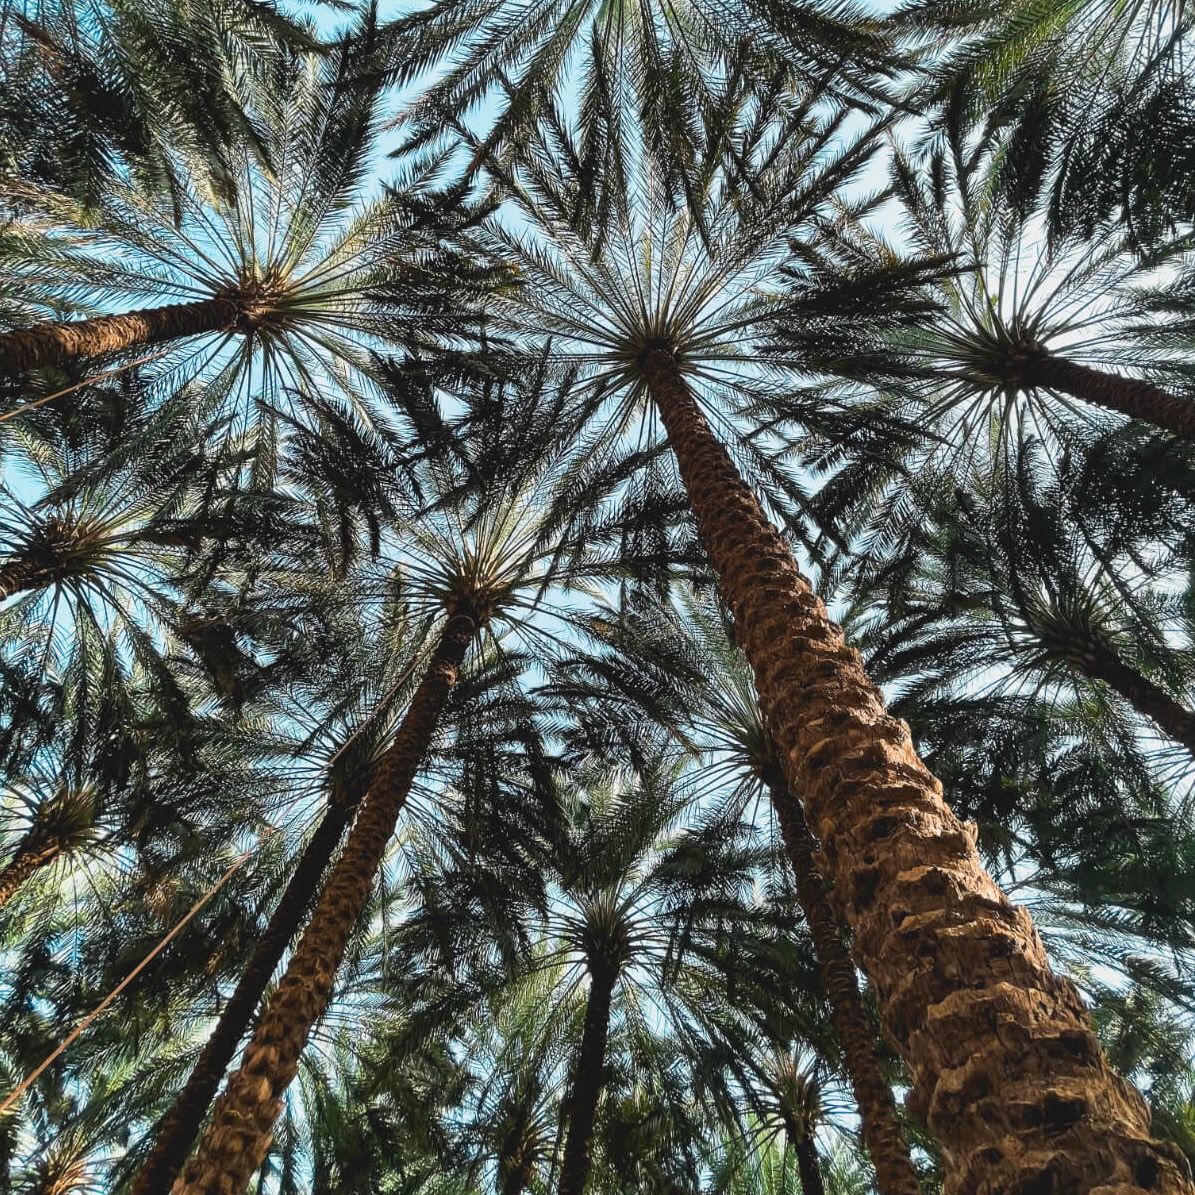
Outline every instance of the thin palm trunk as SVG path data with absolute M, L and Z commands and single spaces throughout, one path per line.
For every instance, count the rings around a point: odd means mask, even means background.
M 331 868 L 316 907 L 277 990 L 267 1004 L 236 1071 L 216 1104 L 196 1157 L 187 1163 L 172 1189 L 177 1195 L 239 1195 L 265 1158 L 284 1093 L 297 1072 L 299 1059 L 313 1028 L 327 1006 L 336 973 L 351 933 L 365 908 L 411 785 L 428 752 L 441 714 L 478 623 L 471 612 L 457 611 L 447 624 L 393 743 L 379 762 L 356 822 L 336 863 Z
M 1186 441 L 1195 441 L 1195 403 L 1149 382 L 1094 369 L 1039 349 L 1027 353 L 1023 363 L 1019 363 L 1022 384 L 1032 388 L 1043 387 L 1157 426 Z
M 1087 675 L 1103 682 L 1128 702 L 1138 713 L 1152 720 L 1163 733 L 1186 748 L 1195 758 L 1195 714 L 1142 674 L 1127 664 L 1111 649 L 1101 648 L 1077 654 L 1073 662 Z
M 303 851 L 266 928 L 191 1073 L 168 1112 L 158 1124 L 152 1149 L 131 1189 L 131 1195 L 152 1195 L 169 1190 L 188 1154 L 219 1085 L 284 952 L 300 928 L 302 918 L 316 896 L 318 885 L 356 807 L 355 803 L 339 802 L 330 805 Z
M 236 327 L 241 309 L 233 299 L 224 295 L 207 299 L 64 323 L 47 323 L 31 328 L 0 333 L 0 376 L 14 377 L 34 369 L 219 331 L 229 331 Z
M 826 884 L 817 864 L 817 845 L 807 826 L 801 806 L 782 782 L 772 784 L 771 793 L 786 846 L 794 865 L 799 898 L 812 937 L 835 1028 L 842 1050 L 861 1120 L 862 1134 L 872 1159 L 879 1195 L 920 1195 L 919 1182 L 899 1126 L 892 1091 L 879 1065 L 873 1034 L 864 1009 L 853 963 L 850 959 L 829 901 Z
M 597 1107 L 601 1093 L 613 994 L 618 974 L 617 968 L 609 965 L 592 966 L 582 1038 L 567 1107 L 568 1120 L 558 1195 L 583 1195 L 590 1171 L 593 1133 Z
M 826 1195 L 826 1191 L 815 1141 L 812 1133 L 796 1125 L 785 1122 L 786 1135 L 796 1155 L 801 1186 L 801 1195 Z
M 905 1060 L 913 1080 L 911 1104 L 943 1146 L 947 1195 L 1014 1195 L 1148 1191 L 1195 1195 L 1195 1187 L 1176 1149 L 1150 1139 L 1146 1102 L 1107 1065 L 1076 989 L 1053 974 L 1028 913 L 1010 903 L 981 865 L 972 828 L 956 819 L 942 799 L 941 787 L 917 757 L 907 726 L 887 714 L 878 691 L 792 559 L 791 553 L 707 424 L 667 346 L 651 345 L 642 356 L 645 380 L 672 445 L 700 534 L 735 622 L 735 635 L 753 668 L 761 704 L 777 742 L 790 791 L 802 793 L 810 828 L 819 840 L 837 910 L 853 933 L 856 954 L 878 996 L 884 1032 Z
M 0 871 L 0 909 L 4 906 L 36 872 L 57 860 L 64 852 L 64 841 L 54 838 L 45 838 L 42 834 L 25 837 L 10 862 Z

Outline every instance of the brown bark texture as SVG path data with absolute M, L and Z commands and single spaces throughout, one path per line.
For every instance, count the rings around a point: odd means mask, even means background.
M 907 725 L 889 716 L 856 651 L 850 649 L 701 413 L 668 349 L 649 346 L 642 358 L 646 382 L 676 455 L 699 531 L 735 623 L 736 637 L 754 669 L 757 691 L 778 747 L 790 790 L 802 794 L 810 830 L 818 838 L 837 913 L 853 933 L 856 955 L 878 996 L 883 1032 L 904 1059 L 914 1082 L 909 1104 L 941 1144 L 946 1172 L 945 1195 L 1195 1195 L 1186 1165 L 1176 1148 L 1150 1139 L 1148 1109 L 1140 1096 L 1106 1062 L 1075 987 L 1053 974 L 1030 916 L 1003 896 L 978 857 L 974 828 L 957 820 L 944 802 L 940 785 L 918 758 Z
M 239 308 L 230 298 L 218 297 L 65 323 L 47 323 L 31 328 L 0 333 L 0 376 L 17 376 L 34 369 L 223 330 L 231 330 L 238 320 Z
M 841 1044 L 853 1092 L 860 1114 L 862 1133 L 876 1173 L 876 1184 L 880 1195 L 920 1195 L 919 1180 L 901 1131 L 891 1090 L 877 1059 L 874 1037 L 862 1002 L 855 969 L 844 944 L 817 861 L 817 845 L 806 824 L 800 804 L 783 784 L 771 785 L 772 799 L 795 872 L 799 899 L 811 934 L 837 1037 Z
M 613 994 L 618 975 L 617 968 L 604 963 L 591 968 L 582 1039 L 567 1105 L 568 1121 L 558 1191 L 560 1195 L 583 1195 L 588 1180 L 591 1164 L 593 1133 L 597 1107 L 601 1093 Z
M 41 562 L 20 557 L 14 557 L 0 564 L 0 602 L 22 592 L 50 584 L 54 579 L 54 572 Z
M 299 1058 L 330 997 L 335 975 L 354 927 L 363 912 L 411 785 L 430 747 L 434 732 L 476 627 L 474 618 L 458 612 L 449 620 L 394 741 L 379 762 L 357 818 L 339 858 L 332 867 L 312 915 L 278 987 L 267 1004 L 237 1069 L 218 1100 L 196 1156 L 186 1164 L 171 1190 L 177 1195 L 242 1195 L 249 1180 L 265 1159 L 285 1091 L 297 1072 Z
M 301 926 L 302 919 L 317 894 L 318 885 L 354 811 L 355 803 L 330 804 L 302 853 L 270 919 L 192 1071 L 168 1112 L 156 1126 L 153 1145 L 131 1189 L 131 1195 L 161 1195 L 168 1192 L 189 1152 L 218 1087 L 244 1033 L 248 1027 L 282 955 Z
M 1031 387 L 1044 387 L 1157 426 L 1184 440 L 1195 441 L 1195 403 L 1152 383 L 1091 368 L 1039 349 L 1029 354 L 1022 366 L 1024 384 Z
M 4 907 L 19 890 L 39 869 L 52 863 L 64 852 L 61 841 L 38 836 L 25 839 L 11 860 L 0 872 L 0 908 Z
M 1122 661 L 1112 650 L 1086 652 L 1077 663 L 1087 675 L 1102 681 L 1123 698 L 1139 713 L 1152 720 L 1163 733 L 1184 746 L 1191 755 L 1195 758 L 1195 714 L 1146 677 Z

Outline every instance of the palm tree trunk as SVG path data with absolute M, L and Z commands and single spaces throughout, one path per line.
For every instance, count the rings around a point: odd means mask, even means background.
M 225 1072 L 285 950 L 300 928 L 301 920 L 316 895 L 318 885 L 356 807 L 355 803 L 331 803 L 300 857 L 267 926 L 192 1071 L 173 1105 L 156 1127 L 153 1147 L 131 1189 L 131 1195 L 148 1195 L 168 1191 L 183 1164 Z
M 799 898 L 811 933 L 836 1032 L 842 1047 L 861 1122 L 862 1134 L 873 1162 L 879 1195 L 920 1195 L 920 1184 L 900 1129 L 892 1092 L 879 1065 L 871 1027 L 865 1013 L 853 963 L 849 957 L 829 901 L 826 884 L 816 864 L 817 845 L 808 828 L 800 805 L 783 783 L 772 784 L 771 794 L 787 849 L 794 865 Z
M 1075 655 L 1074 661 L 1086 675 L 1103 682 L 1128 702 L 1138 713 L 1152 720 L 1163 733 L 1186 748 L 1195 758 L 1195 714 L 1138 671 L 1123 662 L 1115 652 L 1104 647 Z
M 1195 1195 L 1195 1188 L 1176 1149 L 1150 1139 L 1148 1109 L 1139 1095 L 1107 1065 L 1074 986 L 1054 975 L 1030 918 L 1001 893 L 978 859 L 974 829 L 955 818 L 942 798 L 941 787 L 917 757 L 907 726 L 886 713 L 881 695 L 804 577 L 698 408 L 668 348 L 652 345 L 642 355 L 644 378 L 671 442 L 704 545 L 735 621 L 735 635 L 752 665 L 761 704 L 776 740 L 790 791 L 802 793 L 810 828 L 820 841 L 833 899 L 854 936 L 855 952 L 879 998 L 883 1029 L 908 1066 L 914 1084 L 910 1104 L 943 1146 L 947 1195 L 1014 1195 L 1148 1191 Z
M 1023 363 L 1018 361 L 1022 384 L 1032 388 L 1044 387 L 1157 426 L 1186 441 L 1195 441 L 1195 404 L 1152 383 L 1094 369 L 1038 349 L 1027 352 Z
M 20 557 L 14 557 L 0 564 L 0 602 L 21 592 L 42 586 L 51 579 L 51 575 L 43 564 Z
M 815 1141 L 811 1133 L 800 1131 L 797 1126 L 786 1122 L 786 1135 L 796 1155 L 801 1186 L 801 1195 L 826 1195 L 825 1187 Z
M 0 376 L 14 377 L 43 366 L 60 364 L 168 341 L 235 328 L 239 317 L 239 306 L 230 298 L 219 296 L 203 300 L 161 306 L 140 311 L 63 323 L 47 323 L 28 329 L 0 333 Z
M 55 861 L 64 852 L 61 840 L 39 837 L 24 839 L 12 859 L 0 872 L 0 910 L 37 871 Z
M 592 1139 L 597 1106 L 601 1093 L 613 993 L 618 973 L 615 967 L 604 965 L 591 968 L 590 981 L 582 1038 L 567 1106 L 568 1121 L 558 1195 L 583 1195 L 590 1171 Z
M 521 1146 L 515 1156 L 507 1156 L 500 1159 L 499 1172 L 501 1195 L 523 1195 L 530 1185 L 533 1174 L 531 1162 L 524 1157 Z
M 218 1100 L 196 1157 L 187 1163 L 172 1189 L 175 1195 L 240 1195 L 266 1155 L 283 1096 L 297 1071 L 299 1059 L 312 1030 L 327 1006 L 336 973 L 353 929 L 364 910 L 412 783 L 429 749 L 439 719 L 478 623 L 471 613 L 457 612 L 448 622 L 392 745 L 380 760 L 357 819 L 337 862 L 333 865 L 313 913 L 280 984 L 266 1006 L 236 1071 Z

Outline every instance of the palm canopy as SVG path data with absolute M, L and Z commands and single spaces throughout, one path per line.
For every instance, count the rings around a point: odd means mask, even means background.
M 1188 63 L 1195 26 L 1195 12 L 1189 3 L 1160 0 L 1054 0 L 956 5 L 936 0 L 912 0 L 900 14 L 919 33 L 947 34 L 957 40 L 923 80 L 922 102 L 942 104 L 942 114 L 926 133 L 929 140 L 961 122 L 973 126 L 998 160 L 1001 191 L 1009 205 L 1022 211 L 1044 198 L 1052 234 L 1092 236 L 1106 220 L 1121 220 L 1134 243 L 1147 246 L 1190 224 L 1195 213 L 1189 168 L 1195 141 Z
M 612 0 L 441 0 L 397 22 L 396 36 L 405 47 L 398 78 L 408 82 L 431 70 L 432 74 L 408 112 L 416 141 L 437 136 L 446 119 L 475 124 L 474 110 L 494 111 L 493 123 L 480 134 L 488 148 L 524 145 L 554 120 L 551 109 L 567 94 L 574 93 L 582 160 L 590 173 L 605 169 L 619 177 L 636 146 L 679 181 L 703 135 L 704 120 L 726 92 L 757 78 L 772 85 L 782 79 L 824 99 L 872 100 L 892 65 L 891 42 L 883 23 L 858 4 L 819 0 L 779 5 L 766 0 L 630 4 Z
M 246 112 L 259 88 L 267 86 L 276 51 L 313 50 L 317 42 L 309 28 L 274 5 L 235 0 L 181 4 L 168 1 L 146 4 L 104 3 L 99 0 L 47 0 L 32 6 L 6 2 L 0 20 L 0 127 L 4 129 L 3 173 L 62 191 L 90 207 L 119 176 L 132 174 L 148 190 L 170 189 L 180 183 L 178 148 L 186 147 L 188 161 L 218 185 L 228 182 L 224 151 L 241 137 L 254 138 L 253 118 Z
M 370 18 L 330 56 L 291 55 L 279 62 L 255 108 L 269 153 L 267 166 L 254 146 L 241 140 L 228 148 L 232 181 L 225 196 L 204 188 L 201 176 L 188 179 L 166 198 L 147 193 L 128 180 L 111 183 L 96 214 L 86 212 L 61 195 L 13 181 L 7 191 L 13 217 L 5 231 L 6 321 L 19 328 L 44 319 L 135 311 L 200 312 L 200 321 L 170 326 L 164 348 L 129 340 L 125 357 L 154 358 L 153 374 L 176 388 L 186 379 L 202 379 L 204 404 L 250 415 L 259 394 L 276 403 L 293 388 L 316 389 L 366 408 L 375 369 L 374 351 L 395 345 L 429 343 L 466 322 L 448 303 L 485 269 L 451 253 L 443 239 L 445 215 L 435 203 L 433 177 L 401 172 L 384 188 L 371 175 L 383 95 L 378 85 L 361 82 L 380 49 Z M 91 326 L 86 320 L 51 326 L 62 335 Z M 451 259 L 452 277 L 438 268 Z

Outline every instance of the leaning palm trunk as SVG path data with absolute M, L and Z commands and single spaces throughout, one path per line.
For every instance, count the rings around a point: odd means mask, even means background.
M 1076 654 L 1073 661 L 1085 674 L 1106 684 L 1143 716 L 1152 720 L 1163 733 L 1186 748 L 1195 758 L 1195 714 L 1142 674 L 1127 664 L 1113 650 L 1103 647 L 1090 649 Z
M 667 346 L 651 345 L 641 358 L 646 382 L 673 447 L 700 534 L 735 622 L 735 635 L 753 668 L 761 704 L 777 742 L 790 791 L 802 793 L 810 828 L 820 841 L 834 901 L 854 936 L 855 952 L 878 995 L 884 1031 L 908 1065 L 914 1084 L 910 1104 L 942 1144 L 948 1195 L 1028 1195 L 1032 1192 L 1195 1195 L 1195 1189 L 1176 1150 L 1149 1138 L 1149 1114 L 1142 1098 L 1108 1066 L 1074 986 L 1054 975 L 1030 917 L 1002 894 L 979 861 L 973 828 L 956 819 L 942 799 L 941 787 L 917 758 L 907 726 L 888 715 L 857 654 L 845 642 L 699 410 Z
M 1186 441 L 1195 441 L 1195 403 L 1148 382 L 1090 368 L 1037 348 L 1026 353 L 1023 362 L 1017 360 L 1022 384 L 1031 388 L 1043 387 L 1157 426 Z
M 49 568 L 44 564 L 24 558 L 13 558 L 0 565 L 0 602 L 25 591 L 43 587 L 52 581 L 53 575 Z
M 216 296 L 208 299 L 64 323 L 47 323 L 28 329 L 0 333 L 0 376 L 12 377 L 40 367 L 65 363 L 213 332 L 233 330 L 241 316 L 241 307 L 228 296 Z
M 582 1038 L 567 1107 L 568 1120 L 558 1195 L 583 1195 L 590 1171 L 593 1132 L 597 1106 L 601 1093 L 613 993 L 618 973 L 617 967 L 605 964 L 592 967 Z
M 771 784 L 771 794 L 788 852 L 794 864 L 799 900 L 812 936 L 823 982 L 830 1003 L 834 1027 L 842 1049 L 860 1117 L 863 1138 L 873 1161 L 879 1195 L 920 1195 L 919 1182 L 899 1126 L 892 1091 L 879 1065 L 873 1035 L 864 1009 L 854 967 L 842 939 L 817 862 L 817 845 L 807 826 L 801 806 L 782 782 Z
M 169 1111 L 158 1124 L 152 1149 L 131 1189 L 131 1195 L 148 1195 L 168 1191 L 182 1166 L 238 1044 L 260 1004 L 266 988 L 284 952 L 300 928 L 302 918 L 315 896 L 320 880 L 356 808 L 356 803 L 340 801 L 330 804 L 299 859 L 268 924 L 191 1073 Z
M 4 906 L 37 871 L 55 862 L 66 850 L 64 840 L 34 834 L 25 838 L 10 861 L 0 872 L 0 909 Z
M 267 1003 L 239 1067 L 216 1104 L 196 1157 L 186 1164 L 172 1191 L 179 1195 L 239 1195 L 265 1158 L 285 1091 L 297 1072 L 298 1061 L 313 1028 L 327 1006 L 335 975 L 351 934 L 366 905 L 413 780 L 428 751 L 440 717 L 477 625 L 473 615 L 458 610 L 449 620 L 394 741 L 377 766 L 358 817 L 341 854 L 329 874 L 311 918 L 277 990 Z

